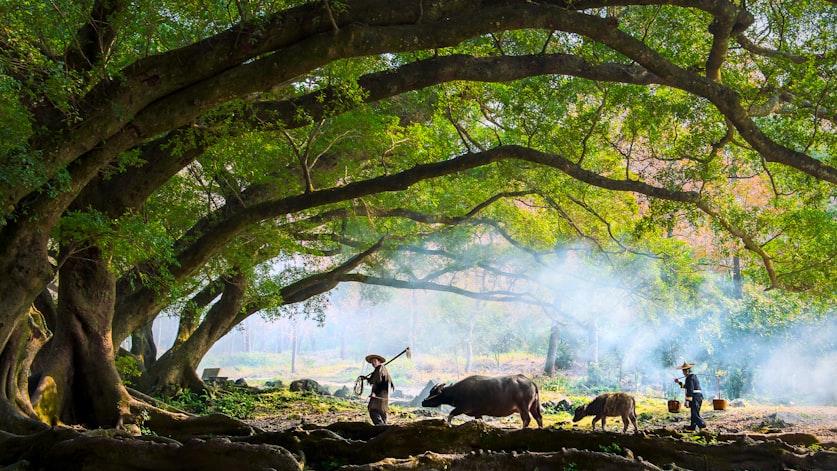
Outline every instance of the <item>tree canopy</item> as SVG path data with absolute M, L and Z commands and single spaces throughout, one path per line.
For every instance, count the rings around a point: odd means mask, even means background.
M 194 368 L 213 342 L 248 316 L 301 303 L 315 313 L 322 295 L 343 282 L 444 290 L 484 299 L 556 305 L 553 294 L 524 283 L 530 264 L 548 265 L 570 254 L 624 274 L 620 282 L 662 298 L 676 290 L 696 292 L 702 273 L 718 274 L 765 289 L 798 293 L 815 302 L 834 299 L 837 245 L 834 75 L 835 2 L 502 0 L 426 2 L 413 0 L 175 2 L 85 0 L 66 5 L 33 1 L 1 2 L 0 45 L 0 353 L 0 415 L 10 431 L 32 431 L 59 422 L 110 427 L 136 423 L 141 402 L 120 383 L 113 361 L 120 344 L 131 335 L 140 346 L 143 331 L 163 309 L 181 313 L 181 329 L 174 347 L 146 370 L 143 389 L 159 391 L 170 385 L 200 387 Z M 637 277 L 634 266 L 647 260 L 660 264 L 653 277 Z M 523 264 L 508 255 L 513 251 L 531 257 Z

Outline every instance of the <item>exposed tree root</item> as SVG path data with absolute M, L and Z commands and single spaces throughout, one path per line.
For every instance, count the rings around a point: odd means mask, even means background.
M 566 449 L 561 451 L 549 453 L 516 452 L 456 454 L 439 454 L 428 452 L 421 455 L 404 459 L 386 459 L 379 462 L 361 465 L 349 465 L 340 467 L 339 471 L 424 470 L 469 471 L 473 470 L 488 471 L 519 471 L 542 470 L 593 469 L 600 471 L 658 471 L 662 469 L 644 461 L 633 460 L 616 455 L 611 455 L 583 450 Z
M 135 417 L 135 422 L 140 428 L 154 433 L 159 436 L 168 437 L 176 440 L 183 441 L 193 438 L 212 436 L 244 436 L 251 435 L 260 431 L 241 421 L 223 414 L 214 414 L 203 416 L 196 416 L 176 409 L 164 404 L 159 407 L 142 401 L 134 400 L 131 404 L 131 410 Z
M 206 440 L 191 440 L 182 444 L 175 441 L 153 439 L 101 436 L 64 431 L 58 432 L 53 431 L 41 434 L 4 440 L 11 443 L 3 443 L 2 464 L 15 463 L 18 469 L 74 471 L 78 470 L 165 471 L 171 470 L 196 471 L 258 470 L 273 469 L 280 471 L 299 471 L 303 467 L 299 459 L 280 447 L 269 445 L 257 445 L 231 442 L 225 438 Z M 18 454 L 12 460 L 9 452 L 4 446 L 8 444 L 13 445 Z
M 152 435 L 137 437 L 117 429 L 88 431 L 66 428 L 55 428 L 32 435 L 0 434 L 0 468 L 11 466 L 21 470 L 180 470 L 275 469 L 281 471 L 315 470 L 366 471 L 401 470 L 546 470 L 584 469 L 656 471 L 661 470 L 720 470 L 759 469 L 764 471 L 794 469 L 814 471 L 837 469 L 837 451 L 824 449 L 816 443 L 816 437 L 804 434 L 750 435 L 681 435 L 665 429 L 633 434 L 553 429 L 506 430 L 494 428 L 482 422 L 472 421 L 452 428 L 442 420 L 426 420 L 398 426 L 374 426 L 364 423 L 337 423 L 326 427 L 308 426 L 278 432 L 256 433 L 226 416 L 193 417 L 164 411 L 154 418 L 154 425 L 172 432 L 165 437 Z M 240 436 L 208 439 L 192 438 L 211 434 L 213 430 L 230 430 Z
M 326 428 L 312 427 L 256 435 L 235 440 L 253 443 L 272 443 L 308 457 L 308 466 L 313 470 L 338 463 L 347 465 L 344 469 L 441 469 L 440 464 L 448 464 L 449 469 L 490 469 L 484 462 L 495 459 L 502 463 L 510 459 L 508 453 L 515 452 L 514 459 L 532 464 L 522 469 L 570 469 L 575 462 L 579 469 L 650 469 L 734 470 L 743 469 L 780 470 L 787 468 L 813 470 L 837 470 L 837 452 L 803 448 L 783 442 L 780 435 L 764 439 L 759 435 L 725 435 L 722 440 L 710 434 L 685 437 L 664 429 L 637 434 L 593 433 L 559 429 L 528 429 L 512 431 L 494 428 L 479 421 L 471 421 L 457 427 L 448 427 L 443 420 L 427 420 L 403 426 L 377 427 L 365 424 L 335 424 Z M 804 439 L 816 441 L 816 437 L 788 433 L 786 438 L 796 441 Z M 518 469 L 499 466 L 493 469 Z M 625 460 L 629 461 L 632 467 L 626 467 Z

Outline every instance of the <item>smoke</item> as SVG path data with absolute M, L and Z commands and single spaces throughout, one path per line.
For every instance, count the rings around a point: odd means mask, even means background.
M 617 275 L 567 255 L 562 262 L 532 276 L 537 283 L 516 288 L 538 294 L 550 307 L 483 301 L 433 291 L 373 289 L 359 285 L 342 285 L 334 291 L 322 325 L 312 320 L 266 319 L 251 317 L 243 327 L 232 332 L 214 347 L 201 367 L 219 366 L 224 356 L 244 352 L 253 363 L 258 355 L 282 355 L 286 363 L 291 349 L 297 348 L 297 371 L 293 374 L 288 365 L 256 374 L 280 377 L 323 375 L 338 383 L 352 383 L 357 375 L 370 372 L 362 357 L 371 352 L 390 358 L 409 346 L 412 350 L 412 359 L 400 358 L 390 368 L 400 389 L 417 392 L 429 381 L 454 381 L 472 373 L 509 374 L 503 362 L 514 355 L 530 357 L 528 375 L 542 374 L 550 334 L 556 324 L 560 340 L 561 373 L 581 383 L 592 393 L 599 389 L 622 389 L 661 397 L 676 394 L 673 379 L 681 375 L 678 366 L 684 362 L 693 363 L 707 398 L 717 395 L 719 379 L 722 398 L 746 397 L 768 402 L 834 404 L 837 400 L 831 380 L 837 370 L 837 321 L 814 309 L 785 312 L 785 305 L 800 306 L 799 299 L 785 303 L 792 294 L 745 291 L 745 299 L 730 299 L 728 283 L 723 277 L 702 279 L 698 292 L 680 287 L 671 288 L 671 279 L 663 280 L 661 267 L 647 261 L 624 266 Z M 320 363 L 334 363 L 334 370 L 328 370 Z

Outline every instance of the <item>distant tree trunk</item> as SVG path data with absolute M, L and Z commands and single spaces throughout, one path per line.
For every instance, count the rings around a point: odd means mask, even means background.
M 246 276 L 241 273 L 224 278 L 224 287 L 222 296 L 210 309 L 197 329 L 185 341 L 174 346 L 162 355 L 158 361 L 142 375 L 138 383 L 140 389 L 145 392 L 167 396 L 182 388 L 187 388 L 194 392 L 205 390 L 206 386 L 197 373 L 197 368 L 203 358 L 216 342 L 246 318 L 247 314 L 242 309 L 247 280 Z
M 474 332 L 474 321 L 472 316 L 469 320 L 468 328 L 468 332 L 466 346 L 465 371 L 466 373 L 471 372 L 473 367 L 473 354 Z
M 296 373 L 296 359 L 298 348 L 298 334 L 297 323 L 294 319 L 292 322 L 291 341 L 291 373 Z
M 741 271 L 741 265 L 739 256 L 733 256 L 733 271 L 732 275 L 733 281 L 733 292 L 732 297 L 736 299 L 743 299 L 743 283 Z
M 408 346 L 414 347 L 416 342 L 418 327 L 418 321 L 417 308 L 418 304 L 417 295 L 414 289 L 410 293 L 412 300 L 409 307 L 410 311 L 410 328 L 408 334 Z
M 243 333 L 244 337 L 244 347 L 245 353 L 252 353 L 252 344 L 251 333 L 246 320 L 242 324 Z
M 141 328 L 132 332 L 131 353 L 141 362 L 144 369 L 148 369 L 157 360 L 157 349 L 153 332 L 153 322 L 150 322 Z
M 558 322 L 553 322 L 552 325 L 548 342 L 548 347 L 544 371 L 547 376 L 552 376 L 555 372 L 555 365 L 557 354 L 560 331 Z
M 115 298 L 115 280 L 108 264 L 97 247 L 89 247 L 78 251 L 65 262 L 60 271 L 59 300 L 57 321 L 48 356 L 39 377 L 40 381 L 32 396 L 32 402 L 42 415 L 48 415 L 48 421 L 80 424 L 93 428 L 101 427 L 110 428 L 121 426 L 124 418 L 128 416 L 130 396 L 123 384 L 115 366 L 115 358 L 111 332 Z
M 201 312 L 214 300 L 222 293 L 225 287 L 225 279 L 222 277 L 209 283 L 190 299 L 181 313 L 178 325 L 178 330 L 174 344 L 176 346 L 182 344 L 193 334 L 200 324 Z

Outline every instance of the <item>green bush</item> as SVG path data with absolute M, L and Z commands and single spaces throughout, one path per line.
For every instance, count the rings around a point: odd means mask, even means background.
M 164 401 L 173 406 L 188 412 L 201 415 L 215 413 L 222 413 L 238 419 L 252 418 L 256 409 L 256 393 L 238 388 L 223 388 L 212 394 L 206 392 L 196 393 L 187 389 L 179 391 L 175 396 Z
M 116 356 L 115 365 L 117 370 L 125 386 L 133 386 L 142 374 L 137 361 L 133 356 L 124 355 Z

